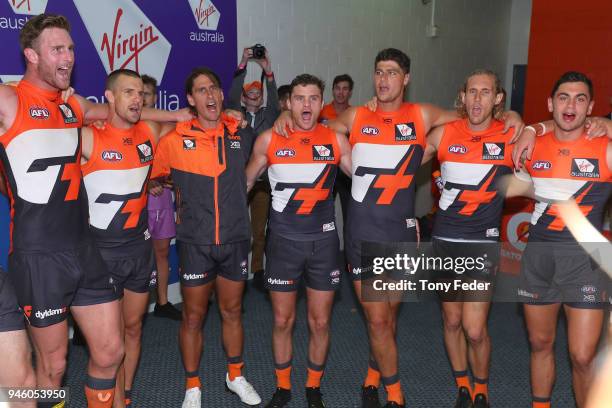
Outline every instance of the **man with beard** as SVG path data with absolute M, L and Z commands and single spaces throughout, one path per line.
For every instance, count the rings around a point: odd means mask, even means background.
M 456 259 L 468 257 L 475 260 L 480 258 L 487 261 L 470 270 L 465 270 L 460 266 L 454 270 L 439 271 L 441 279 L 448 281 L 463 279 L 467 282 L 477 281 L 492 284 L 497 270 L 499 255 L 499 230 L 505 194 L 499 191 L 499 182 L 502 177 L 512 173 L 511 144 L 514 132 L 503 133 L 504 125 L 499 119 L 503 112 L 504 99 L 500 82 L 496 74 L 487 70 L 476 70 L 468 76 L 457 98 L 457 109 L 462 119 L 435 128 L 428 136 L 424 160 L 428 160 L 436 151 L 440 164 L 443 187 L 432 233 L 433 256 L 440 259 Z M 488 407 L 488 382 L 491 344 L 487 329 L 487 320 L 492 290 L 473 292 L 459 290 L 441 294 L 444 328 L 444 341 L 459 392 L 455 408 Z M 475 385 L 473 392 L 468 373 L 468 364 L 471 369 Z
M 247 184 L 250 189 L 260 174 L 268 168 L 272 199 L 266 254 L 267 266 L 264 276 L 266 286 L 269 290 L 274 316 L 273 347 L 277 389 L 267 407 L 278 408 L 286 406 L 291 398 L 292 336 L 295 320 L 298 288 L 301 280 L 305 281 L 307 289 L 309 339 L 306 393 L 309 408 L 324 408 L 320 388 L 329 346 L 331 312 L 335 291 L 340 285 L 339 244 L 335 226 L 334 205 L 332 191 L 338 167 L 350 175 L 350 146 L 346 137 L 317 123 L 322 106 L 323 82 L 315 76 L 303 73 L 293 80 L 288 104 L 296 129 L 287 139 L 271 130 L 264 132 L 258 137 L 247 171 Z
M 81 168 L 89 202 L 89 221 L 94 238 L 119 294 L 122 313 L 122 331 L 125 344 L 125 358 L 117 376 L 115 407 L 130 406 L 132 384 L 139 360 L 141 346 L 142 320 L 147 308 L 149 283 L 153 265 L 151 237 L 147 225 L 147 190 L 154 147 L 162 130 L 158 123 L 140 121 L 144 99 L 143 82 L 136 71 L 121 69 L 112 72 L 107 78 L 105 96 L 109 102 L 110 116 L 103 128 L 87 127 L 82 129 L 83 146 L 81 160 Z
M 186 375 L 186 390 L 183 408 L 200 408 L 201 402 L 199 368 L 203 342 L 202 328 L 208 309 L 208 302 L 215 287 L 222 320 L 222 338 L 227 360 L 226 384 L 229 390 L 237 394 L 244 403 L 257 406 L 262 400 L 242 374 L 243 330 L 241 316 L 242 297 L 248 273 L 247 259 L 249 250 L 250 233 L 246 189 L 245 169 L 255 135 L 250 128 L 238 129 L 239 122 L 222 113 L 223 93 L 218 76 L 208 68 L 201 67 L 193 70 L 186 82 L 187 100 L 198 118 L 177 124 L 175 129 L 160 140 L 153 165 L 152 183 L 159 185 L 171 176 L 176 195 L 177 217 L 177 242 L 179 254 L 180 277 L 183 299 L 183 315 L 179 335 L 179 343 Z

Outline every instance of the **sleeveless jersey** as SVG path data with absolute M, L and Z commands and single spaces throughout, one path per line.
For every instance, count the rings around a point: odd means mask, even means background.
M 331 120 L 336 119 L 338 115 L 334 107 L 333 102 L 326 105 L 324 105 L 320 113 L 320 117 L 318 121 L 323 122 Z
M 364 107 L 357 108 L 349 140 L 352 146 L 352 184 L 347 223 L 347 235 L 352 239 L 367 241 L 412 241 L 416 239 L 414 214 L 415 188 L 414 176 L 420 166 L 425 146 L 425 130 L 420 107 L 416 104 L 405 103 L 395 112 L 372 112 Z
M 319 239 L 330 233 L 335 233 L 335 210 L 332 192 L 341 154 L 335 132 L 319 124 L 309 132 L 294 132 L 288 139 L 273 132 L 267 152 L 269 181 L 271 186 L 272 202 L 270 211 L 269 228 L 273 232 L 292 239 L 312 240 Z
M 146 211 L 147 193 L 147 186 L 151 170 L 153 157 L 154 139 L 150 128 L 145 122 L 141 121 L 129 129 L 120 129 L 107 124 L 103 130 L 92 127 L 94 142 L 91 157 L 82 167 L 83 177 L 89 203 L 90 224 L 94 237 L 100 247 L 117 247 L 144 242 L 149 236 L 147 228 L 148 216 Z
M 582 212 L 593 226 L 601 231 L 603 226 L 604 210 L 612 192 L 612 174 L 607 165 L 607 148 L 609 141 L 606 136 L 588 141 L 583 133 L 578 140 L 566 142 L 558 140 L 552 131 L 537 138 L 531 161 L 525 162 L 525 167 L 533 182 L 537 201 L 532 216 L 529 240 L 534 242 L 541 241 L 574 241 L 573 237 L 559 216 L 554 201 L 574 199 Z
M 83 244 L 83 239 L 88 235 L 86 194 L 81 187 L 82 181 L 80 167 L 81 144 L 80 131 L 83 121 L 83 114 L 76 98 L 72 97 L 64 104 L 59 92 L 42 90 L 23 79 L 16 88 L 18 107 L 14 123 L 6 133 L 0 136 L 0 160 L 6 181 L 11 209 L 11 248 L 30 251 L 59 251 L 71 249 Z
M 441 167 L 441 175 L 444 185 L 436 216 L 432 235 L 442 238 L 498 241 L 504 198 L 498 191 L 499 179 L 512 173 L 513 165 L 511 155 L 512 151 L 509 142 L 513 135 L 513 130 L 503 134 L 504 122 L 492 121 L 488 129 L 478 132 L 470 130 L 467 119 L 463 119 L 445 125 L 438 150 L 438 157 Z

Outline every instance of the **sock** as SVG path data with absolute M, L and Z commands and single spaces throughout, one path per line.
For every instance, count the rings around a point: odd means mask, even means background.
M 201 382 L 200 380 L 198 371 L 195 371 L 191 372 L 186 372 L 185 374 L 186 380 L 186 384 L 185 388 L 187 389 L 196 388 L 201 388 Z
M 373 386 L 378 388 L 380 384 L 381 375 L 376 361 L 370 356 L 366 378 L 364 382 L 364 387 Z
M 317 365 L 308 360 L 307 374 L 307 378 L 306 387 L 310 388 L 314 387 L 319 388 L 321 383 L 321 379 L 324 372 L 324 365 Z
M 399 376 L 396 374 L 390 377 L 383 377 L 382 381 L 385 387 L 387 394 L 387 402 L 395 402 L 400 405 L 404 405 L 404 399 L 399 379 Z
M 227 366 L 228 376 L 230 381 L 234 381 L 235 378 L 242 376 L 242 368 L 244 364 L 241 356 L 236 357 L 228 358 L 228 362 Z
M 454 376 L 457 387 L 458 388 L 464 387 L 468 389 L 470 393 L 470 396 L 474 397 L 473 396 L 473 392 L 467 370 L 463 370 L 465 371 L 453 371 L 453 376 Z
M 126 389 L 124 392 L 124 394 L 125 400 L 124 398 L 125 405 L 129 405 L 131 402 L 131 390 Z
M 551 408 L 551 401 L 550 397 L 545 398 L 532 396 L 532 408 Z
M 489 399 L 488 392 L 488 378 L 484 379 L 474 377 L 474 386 L 473 395 L 474 399 L 478 394 L 483 394 L 487 399 L 488 400 Z
M 116 383 L 115 379 L 101 379 L 92 377 L 88 375 L 86 380 L 85 391 L 88 408 L 112 408 L 114 397 L 114 391 Z
M 277 387 L 289 390 L 291 389 L 291 372 L 292 362 L 290 359 L 287 363 L 279 364 L 275 364 L 275 372 L 277 380 Z

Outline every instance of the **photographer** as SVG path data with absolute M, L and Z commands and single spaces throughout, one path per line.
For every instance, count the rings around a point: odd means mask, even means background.
M 277 88 L 271 66 L 269 55 L 265 47 L 258 44 L 252 47 L 245 48 L 238 68 L 234 75 L 227 102 L 227 108 L 241 110 L 244 114 L 247 121 L 254 131 L 258 134 L 272 127 L 280 112 Z M 252 246 L 251 270 L 254 274 L 256 285 L 261 286 L 263 277 L 263 256 L 265 244 L 265 232 L 270 202 L 270 188 L 268 182 L 260 179 L 256 182 L 249 195 L 249 201 L 253 239 Z M 256 81 L 244 85 L 249 60 L 255 61 L 262 69 L 262 82 Z M 267 106 L 263 106 L 264 101 L 262 83 L 265 79 L 267 94 Z

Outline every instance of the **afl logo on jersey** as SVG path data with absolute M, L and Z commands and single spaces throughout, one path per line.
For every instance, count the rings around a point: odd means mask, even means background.
M 195 139 L 184 139 L 183 142 L 183 149 L 186 150 L 195 150 L 196 148 L 196 143 Z
M 117 162 L 122 160 L 122 154 L 119 152 L 111 150 L 106 150 L 102 152 L 102 159 L 106 161 L 113 162 Z
M 313 145 L 313 161 L 332 161 L 336 159 L 334 159 L 333 148 L 331 144 L 324 145 Z
M 35 107 L 31 107 L 30 110 L 30 116 L 35 119 L 42 119 L 40 120 L 48 119 L 50 116 L 49 111 L 45 108 Z
M 484 143 L 483 145 L 482 160 L 504 160 L 505 143 Z
M 379 134 L 379 129 L 373 126 L 364 126 L 363 128 L 362 126 L 361 132 L 362 134 L 371 136 L 375 136 Z
M 590 158 L 576 158 L 572 160 L 571 177 L 594 178 L 600 178 L 599 163 L 598 159 Z
M 295 152 L 293 149 L 280 149 L 276 151 L 275 154 L 278 157 L 294 157 L 296 153 Z
M 151 161 L 153 158 L 153 151 L 151 143 L 148 141 L 137 145 L 137 149 L 141 163 L 145 163 Z
M 401 123 L 395 125 L 395 141 L 409 141 L 416 140 L 417 137 L 413 121 L 409 123 Z
M 551 162 L 547 161 L 539 160 L 540 161 L 536 161 L 532 166 L 532 169 L 537 170 L 547 170 L 552 168 L 552 166 Z
M 450 153 L 459 154 L 463 154 L 467 153 L 468 149 L 464 146 L 459 144 L 456 144 L 449 146 L 448 150 Z

